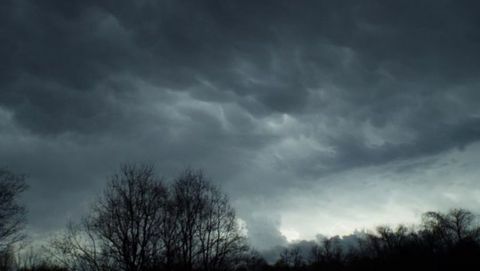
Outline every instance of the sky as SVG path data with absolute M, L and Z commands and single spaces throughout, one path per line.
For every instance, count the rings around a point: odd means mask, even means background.
M 381 224 L 417 223 L 424 211 L 461 207 L 480 212 L 480 141 L 480 4 L 474 1 L 439 0 L 423 1 L 313 1 L 269 0 L 254 1 L 118 0 L 75 0 L 63 1 L 3 0 L 0 4 L 0 165 L 27 175 L 30 188 L 22 197 L 28 209 L 28 230 L 32 236 L 47 236 L 86 213 L 92 201 L 102 190 L 109 176 L 116 172 L 121 163 L 153 163 L 158 174 L 169 180 L 186 167 L 200 168 L 228 194 L 255 247 L 263 249 L 302 239 L 314 239 L 317 234 L 330 235 L 347 234 Z

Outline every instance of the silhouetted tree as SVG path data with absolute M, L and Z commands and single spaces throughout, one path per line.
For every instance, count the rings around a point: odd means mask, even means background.
M 443 241 L 443 245 L 450 246 L 457 242 L 467 239 L 472 239 L 477 240 L 479 236 L 479 230 L 478 225 L 474 224 L 475 216 L 469 211 L 462 209 L 451 209 L 448 213 L 430 212 L 425 213 L 423 217 L 423 222 L 424 228 L 436 236 L 439 240 Z
M 15 261 L 14 250 L 12 245 L 9 245 L 1 251 L 0 252 L 0 270 L 3 271 L 13 271 L 16 265 Z
M 227 196 L 220 192 L 218 188 L 207 181 L 201 171 L 195 171 L 187 169 L 176 180 L 173 186 L 173 195 L 174 205 L 176 209 L 176 218 L 178 227 L 179 241 L 179 260 L 183 270 L 201 269 L 206 271 L 211 270 L 222 270 L 229 269 L 229 265 L 233 263 L 247 249 L 244 236 L 241 233 L 236 218 L 234 210 L 230 205 Z
M 24 236 L 21 230 L 23 229 L 25 220 L 25 208 L 18 201 L 19 196 L 27 187 L 25 183 L 25 177 L 22 175 L 18 175 L 4 169 L 0 169 L 0 250 L 6 249 L 10 245 L 22 239 Z
M 59 235 L 51 240 L 49 252 L 53 262 L 70 270 L 87 271 L 104 271 L 111 270 L 116 264 L 110 265 L 109 256 L 103 248 L 102 240 L 98 236 L 88 221 L 84 219 L 81 223 L 77 224 L 69 223 L 64 233 Z
M 69 270 L 56 264 L 52 262 L 52 258 L 49 258 L 49 255 L 45 251 L 45 247 L 39 247 L 29 246 L 31 247 L 21 249 L 21 251 L 16 253 L 16 261 L 17 271 L 69 271 Z
M 340 237 L 336 236 L 331 238 L 324 238 L 320 244 L 316 244 L 311 248 L 310 253 L 310 262 L 309 260 L 311 266 L 317 269 L 325 269 L 329 270 L 332 269 L 337 268 L 342 265 L 342 260 L 343 252 L 340 246 L 339 242 L 339 238 Z
M 91 213 L 78 224 L 70 224 L 64 235 L 53 240 L 51 245 L 55 253 L 61 257 L 57 260 L 72 269 L 87 270 L 115 270 L 136 271 L 147 270 L 153 266 L 162 248 L 160 231 L 163 221 L 163 212 L 166 202 L 166 190 L 160 179 L 156 177 L 151 166 L 124 165 L 118 174 L 112 176 L 103 194 L 94 204 Z
M 57 262 L 76 270 L 92 270 L 96 271 L 113 270 L 135 271 L 162 270 L 229 270 L 234 268 L 247 248 L 244 237 L 239 229 L 233 208 L 229 205 L 228 198 L 219 189 L 207 181 L 200 171 L 186 170 L 168 187 L 155 175 L 151 166 L 142 166 L 128 165 L 122 167 L 119 174 L 113 176 L 103 194 L 95 203 L 90 214 L 79 224 L 69 226 L 64 234 L 54 239 L 51 244 L 54 254 L 59 255 Z
M 275 267 L 280 270 L 300 270 L 305 267 L 306 263 L 304 258 L 301 252 L 299 247 L 295 246 L 290 248 L 285 248 L 280 255 L 280 259 L 276 262 Z
M 267 270 L 271 267 L 269 265 L 264 258 L 258 251 L 254 250 L 251 250 L 245 253 L 244 253 L 239 264 L 238 265 L 235 269 L 237 271 L 262 271 Z
M 113 176 L 102 197 L 96 203 L 93 208 L 93 213 L 88 217 L 87 222 L 96 235 L 102 242 L 102 248 L 109 257 L 118 264 L 121 270 L 130 271 L 142 271 L 152 266 L 161 248 L 161 240 L 159 231 L 162 227 L 164 213 L 162 211 L 166 202 L 166 190 L 161 181 L 155 175 L 151 166 L 143 166 L 127 165 L 122 167 L 120 173 Z
M 27 248 L 23 248 L 22 251 L 17 253 L 16 258 L 16 265 L 19 270 L 30 270 L 34 268 L 40 264 L 44 259 L 39 251 L 32 246 L 31 246 Z
M 359 244 L 351 244 L 352 238 L 346 243 L 340 237 L 326 238 L 311 247 L 309 265 L 295 266 L 293 250 L 297 244 L 292 244 L 279 255 L 280 259 L 272 266 L 272 270 L 313 270 L 330 271 L 353 270 L 358 271 L 369 270 L 433 270 L 437 271 L 448 270 L 475 270 L 480 269 L 480 246 L 479 229 L 477 223 L 477 216 L 466 210 L 460 209 L 453 209 L 445 213 L 441 212 L 429 212 L 424 214 L 423 223 L 419 226 L 408 227 L 401 225 L 396 227 L 378 226 L 374 232 L 358 234 L 354 238 Z M 350 247 L 345 247 L 347 243 Z

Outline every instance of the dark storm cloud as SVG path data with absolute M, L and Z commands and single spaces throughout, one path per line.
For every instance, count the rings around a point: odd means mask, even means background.
M 138 86 L 128 80 L 120 80 L 126 75 L 148 81 L 158 87 L 187 91 L 193 96 L 207 101 L 226 100 L 240 103 L 256 114 L 275 112 L 301 114 L 315 89 L 327 89 L 332 85 L 344 92 L 340 99 L 350 104 L 343 112 L 333 112 L 336 116 L 349 118 L 352 111 L 362 110 L 360 117 L 382 126 L 400 111 L 416 105 L 404 103 L 404 92 L 420 95 L 427 114 L 434 109 L 444 114 L 442 104 L 432 104 L 428 100 L 459 85 L 475 82 L 479 71 L 478 30 L 479 21 L 472 6 L 456 4 L 448 1 L 415 3 L 386 3 L 379 1 L 364 3 L 336 3 L 315 1 L 298 4 L 287 1 L 265 1 L 260 3 L 229 1 L 188 2 L 184 1 L 139 1 L 134 4 L 127 1 L 77 1 L 61 2 L 6 1 L 2 10 L 2 59 L 5 59 L 2 70 L 2 104 L 13 111 L 17 120 L 26 127 L 40 133 L 85 132 L 108 129 L 110 119 L 122 120 L 122 111 L 108 99 L 136 92 Z M 460 99 L 479 99 L 473 86 Z M 326 100 L 319 106 L 336 107 L 335 101 Z M 202 81 L 210 83 L 210 91 L 200 87 Z M 459 139 L 471 141 L 471 136 Z
M 317 180 L 325 175 L 354 168 L 437 155 L 455 148 L 464 148 L 480 139 L 480 91 L 480 41 L 478 4 L 471 2 L 447 1 L 397 2 L 375 1 L 112 1 L 7 1 L 0 3 L 0 137 L 1 161 L 31 175 L 35 183 L 31 201 L 44 202 L 47 208 L 54 205 L 50 195 L 65 191 L 79 191 L 76 196 L 90 195 L 118 163 L 128 161 L 152 161 L 161 165 L 159 170 L 169 175 L 187 165 L 206 168 L 218 180 L 233 189 L 234 197 L 248 201 L 250 192 L 275 197 L 296 184 L 297 179 Z M 240 176 L 249 176 L 240 184 L 233 184 Z M 262 232 L 261 226 L 251 232 Z

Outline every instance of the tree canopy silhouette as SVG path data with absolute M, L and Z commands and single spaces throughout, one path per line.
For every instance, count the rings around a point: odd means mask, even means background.
M 25 214 L 26 212 L 24 206 L 19 203 L 18 198 L 20 194 L 26 190 L 27 186 L 25 182 L 25 178 L 23 175 L 19 175 L 5 169 L 0 169 L 0 251 L 5 249 L 9 246 L 23 238 L 23 234 L 21 230 L 23 229 L 25 221 Z
M 233 208 L 230 204 L 228 197 L 199 170 L 186 169 L 169 182 L 157 176 L 152 166 L 130 164 L 122 166 L 118 172 L 110 177 L 104 190 L 92 204 L 88 214 L 77 223 L 70 223 L 64 232 L 51 240 L 46 258 L 18 256 L 11 245 L 23 238 L 22 230 L 24 223 L 25 209 L 18 201 L 18 195 L 26 189 L 24 177 L 5 170 L 0 170 L 0 271 L 9 270 L 16 264 L 19 271 L 118 271 L 184 270 L 189 271 L 306 271 L 421 270 L 471 270 L 480 269 L 480 228 L 478 217 L 466 209 L 453 209 L 447 212 L 426 212 L 422 217 L 421 224 L 414 226 L 379 226 L 373 231 L 357 233 L 347 237 L 336 236 L 315 241 L 305 241 L 291 244 L 282 250 L 275 263 L 270 264 L 257 252 L 248 248 L 245 234 L 240 227 Z
M 166 185 L 154 172 L 152 166 L 125 165 L 110 180 L 104 192 L 94 204 L 89 215 L 83 219 L 81 223 L 69 226 L 65 233 L 52 241 L 52 246 L 59 262 L 73 270 L 117 270 L 132 271 L 155 270 L 228 270 L 247 249 L 245 238 L 241 232 L 233 209 L 230 205 L 227 196 L 205 178 L 201 171 L 186 170 L 175 179 L 170 185 Z

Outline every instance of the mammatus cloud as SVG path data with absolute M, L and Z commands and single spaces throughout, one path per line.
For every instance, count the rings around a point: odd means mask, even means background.
M 30 209 L 30 224 L 33 231 L 44 232 L 62 227 L 67 217 L 77 217 L 104 184 L 104 180 L 124 161 L 154 162 L 160 174 L 170 177 L 186 166 L 201 167 L 227 190 L 258 246 L 269 243 L 276 245 L 286 241 L 279 232 L 282 227 L 295 229 L 302 236 L 310 237 L 323 230 L 334 233 L 351 231 L 358 222 L 369 225 L 381 218 L 390 219 L 387 209 L 399 210 L 407 220 L 425 208 L 445 208 L 437 196 L 450 188 L 458 194 L 480 189 L 471 179 L 477 170 L 468 162 L 479 153 L 476 142 L 480 139 L 479 84 L 479 23 L 476 4 L 453 1 L 428 1 L 417 3 L 303 1 L 299 4 L 288 1 L 216 1 L 198 2 L 176 1 L 52 1 L 6 0 L 0 6 L 0 162 L 30 176 L 31 189 L 26 199 Z M 439 173 L 459 172 L 449 180 Z M 421 207 L 401 203 L 413 198 Z M 252 215 L 252 202 L 261 203 Z M 429 191 L 435 191 L 435 196 L 424 196 Z M 45 216 L 44 209 L 56 211 Z M 451 199 L 451 205 L 462 203 Z

